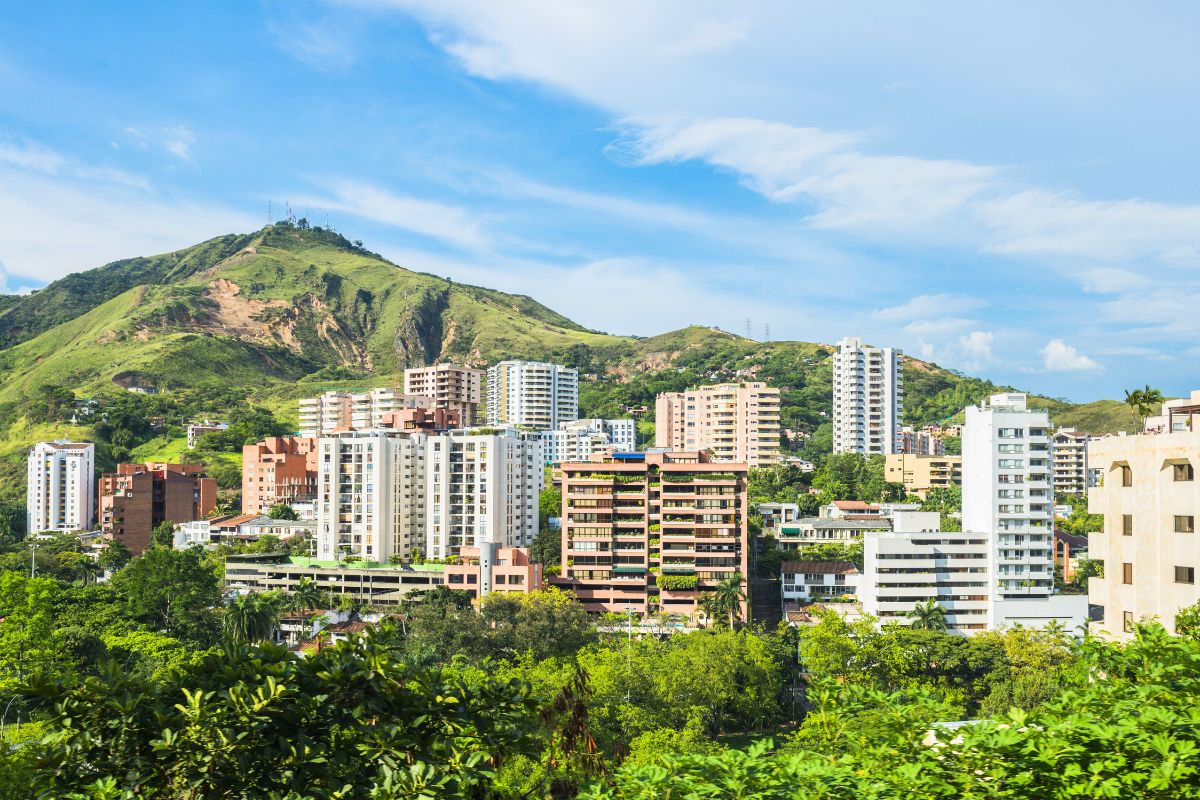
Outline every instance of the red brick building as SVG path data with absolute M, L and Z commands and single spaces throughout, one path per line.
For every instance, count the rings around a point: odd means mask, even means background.
M 152 530 L 164 521 L 180 523 L 203 518 L 216 506 L 216 480 L 203 477 L 203 465 L 152 462 L 144 464 L 118 464 L 116 473 L 105 473 L 99 480 L 100 525 L 103 532 L 114 540 L 123 542 L 134 554 L 139 554 L 149 547 Z
M 248 514 L 265 514 L 275 505 L 296 502 L 309 502 L 315 499 L 317 480 L 317 438 L 285 436 L 268 438 L 260 443 L 243 446 L 242 484 L 242 511 Z

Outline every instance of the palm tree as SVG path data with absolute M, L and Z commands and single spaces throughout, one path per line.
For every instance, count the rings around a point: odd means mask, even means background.
M 263 593 L 251 593 L 234 598 L 224 610 L 223 627 L 227 639 L 234 643 L 257 643 L 271 639 L 277 626 L 280 615 L 280 603 L 276 596 Z
M 290 604 L 293 609 L 300 610 L 314 610 L 324 601 L 324 594 L 313 579 L 308 577 L 302 577 L 290 593 Z
M 718 583 L 713 594 L 714 609 L 729 613 L 729 626 L 732 631 L 735 621 L 735 613 L 740 618 L 741 604 L 746 598 L 746 594 L 742 587 L 743 583 L 743 575 L 739 572 L 732 575 Z
M 1165 399 L 1161 391 L 1151 387 L 1147 384 L 1143 389 L 1125 390 L 1125 403 L 1141 418 L 1143 430 L 1147 418 L 1159 408 Z
M 932 598 L 924 602 L 917 602 L 912 610 L 905 615 L 913 619 L 910 627 L 917 630 L 946 631 L 948 626 L 945 617 L 946 611 Z

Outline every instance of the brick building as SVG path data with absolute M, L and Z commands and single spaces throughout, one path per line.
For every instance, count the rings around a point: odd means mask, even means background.
M 181 523 L 203 518 L 216 506 L 216 480 L 203 477 L 203 465 L 151 462 L 143 464 L 118 464 L 116 472 L 102 475 L 99 482 L 100 523 L 102 532 L 115 541 L 121 541 L 136 555 L 148 548 L 152 530 L 164 521 Z

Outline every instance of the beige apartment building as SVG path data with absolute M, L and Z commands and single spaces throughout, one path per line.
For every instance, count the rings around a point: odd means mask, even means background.
M 361 392 L 329 391 L 317 397 L 299 400 L 299 420 L 300 436 L 310 438 L 318 438 L 346 430 L 362 430 L 383 427 L 385 415 L 413 408 L 429 409 L 434 406 L 434 399 L 421 395 L 412 395 L 388 388 L 375 388 Z
M 484 371 L 446 363 L 408 369 L 404 370 L 404 394 L 433 398 L 434 407 L 456 412 L 463 426 L 470 427 L 479 423 Z
M 886 455 L 885 476 L 887 481 L 903 484 L 906 493 L 916 495 L 922 499 L 926 499 L 930 490 L 962 485 L 962 456 L 928 455 L 919 455 L 903 453 Z
M 1193 391 L 1190 399 L 1168 401 L 1163 407 L 1163 416 L 1148 421 L 1146 433 L 1093 439 L 1088 446 L 1089 466 L 1100 469 L 1101 483 L 1088 493 L 1089 512 L 1104 514 L 1104 531 L 1089 535 L 1089 556 L 1104 563 L 1104 577 L 1089 579 L 1089 601 L 1104 608 L 1102 630 L 1120 639 L 1131 639 L 1134 623 L 1154 618 L 1173 631 L 1176 612 L 1200 600 L 1195 576 L 1200 565 L 1200 541 L 1195 528 L 1200 509 L 1200 487 L 1195 479 L 1200 460 L 1200 391 Z
M 703 386 L 683 392 L 659 394 L 656 403 L 656 447 L 679 451 L 711 450 L 714 460 L 744 463 L 754 468 L 778 464 L 780 456 L 780 390 L 757 381 Z
M 713 463 L 705 451 L 595 454 L 590 461 L 562 463 L 562 578 L 555 582 L 571 589 L 589 611 L 623 613 L 629 609 L 645 615 L 663 612 L 698 619 L 702 595 L 733 574 L 748 575 L 747 464 Z

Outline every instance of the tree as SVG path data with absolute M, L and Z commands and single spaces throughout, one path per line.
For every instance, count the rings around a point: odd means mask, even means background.
M 122 542 L 114 539 L 108 543 L 98 556 L 99 567 L 108 572 L 115 573 L 128 564 L 133 558 L 132 554 L 128 547 Z
M 281 604 L 278 597 L 267 593 L 253 592 L 233 598 L 223 611 L 223 630 L 228 641 L 237 644 L 253 644 L 271 640 L 279 621 Z
M 1141 420 L 1144 429 L 1146 419 L 1158 410 L 1165 399 L 1161 391 L 1151 387 L 1147 384 L 1143 389 L 1126 390 L 1124 402 L 1136 413 Z
M 597 638 L 596 626 L 593 619 L 573 595 L 555 588 L 549 588 L 525 594 L 492 593 L 481 601 L 480 613 L 497 652 L 518 655 L 528 653 L 538 660 L 554 657 L 570 657 Z
M 945 609 L 940 606 L 935 599 L 931 598 L 923 602 L 917 602 L 912 610 L 905 615 L 913 620 L 910 627 L 917 630 L 946 631 L 947 627 Z
M 272 519 L 283 520 L 298 520 L 299 516 L 295 510 L 289 505 L 285 504 L 275 504 L 269 510 L 267 516 Z
M 743 588 L 744 576 L 740 573 L 735 573 L 717 583 L 712 593 L 713 609 L 719 613 L 723 614 L 727 613 L 729 617 L 729 626 L 732 631 L 736 620 L 741 618 L 741 604 L 746 598 L 746 594 Z
M 547 566 L 562 564 L 562 533 L 548 528 L 544 528 L 535 535 L 530 548 L 532 560 L 537 563 Z
M 175 523 L 169 520 L 161 523 L 152 530 L 150 538 L 150 543 L 152 547 L 163 547 L 170 548 L 174 546 Z
M 325 601 L 325 594 L 311 577 L 303 576 L 296 584 L 290 593 L 291 606 L 296 609 L 311 610 L 318 608 Z
M 166 634 L 198 646 L 209 646 L 218 639 L 218 627 L 215 609 L 220 604 L 220 583 L 217 575 L 206 567 L 199 553 L 192 550 L 182 551 L 153 546 L 113 576 L 111 583 L 125 607 L 125 612 L 134 619 Z

